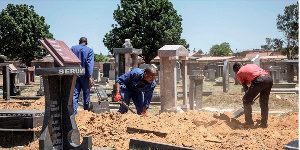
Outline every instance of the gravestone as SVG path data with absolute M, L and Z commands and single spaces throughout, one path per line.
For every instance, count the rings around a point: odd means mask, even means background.
M 2 67 L 3 83 L 3 99 L 8 100 L 10 100 L 10 82 L 9 67 L 9 63 L 0 63 L 0 67 Z
M 218 77 L 219 77 L 218 74 L 217 69 L 218 71 L 218 65 L 215 63 L 208 63 L 205 67 L 204 71 L 205 70 L 212 69 L 216 71 L 215 74 L 215 78 Z
M 37 95 L 41 96 L 44 95 L 44 87 L 43 78 L 44 77 L 40 76 L 40 87 L 38 91 L 37 90 Z
M 229 91 L 229 64 L 227 59 L 225 62 L 224 60 L 223 73 L 223 79 L 222 77 L 223 85 L 223 92 L 226 93 Z
M 189 94 L 189 100 L 190 110 L 200 110 L 202 109 L 202 105 L 203 89 L 203 82 L 204 76 L 196 75 L 194 74 L 189 76 L 190 81 Z
M 109 78 L 105 77 L 101 77 L 101 79 L 99 83 L 102 85 L 105 85 L 109 83 Z
M 222 64 L 218 65 L 217 76 L 215 77 L 223 77 L 223 69 L 224 65 L 223 64 L 221 65 Z
M 98 97 L 98 101 L 96 102 L 90 102 L 90 111 L 94 112 L 92 113 L 97 113 L 97 114 L 106 112 L 110 112 L 109 103 L 110 102 L 104 100 L 108 100 L 108 97 L 103 87 L 99 86 L 98 87 L 94 86 L 94 89 Z
M 26 84 L 26 76 L 25 69 L 23 68 L 19 68 L 18 71 L 19 73 L 17 75 L 17 83 L 21 83 Z
M 130 71 L 130 68 L 137 68 L 138 66 L 137 58 L 139 54 L 142 54 L 142 49 L 135 49 L 131 44 L 130 39 L 125 39 L 125 43 L 123 44 L 122 48 L 113 48 L 113 52 L 115 55 L 115 78 L 117 78 L 127 72 Z M 132 58 L 132 66 L 130 66 L 130 55 Z
M 209 69 L 205 71 L 207 74 L 208 78 L 206 78 L 206 81 L 209 82 L 215 82 L 216 79 L 215 72 L 216 74 L 216 70 L 210 69 Z
M 129 71 L 130 71 L 131 68 L 137 68 L 138 66 L 138 55 L 141 54 L 142 54 L 142 49 L 137 49 L 133 48 L 132 43 L 131 45 L 130 39 L 125 39 L 125 43 L 123 44 L 122 48 L 113 48 L 113 52 L 115 56 L 115 79 Z M 113 86 L 112 97 L 112 101 L 114 101 L 114 97 L 116 92 L 115 85 Z M 132 58 L 132 67 L 130 64 L 131 56 Z
M 9 64 L 10 81 L 10 96 L 13 96 L 20 95 L 20 91 L 17 91 L 16 88 L 16 83 L 15 79 L 17 74 L 18 74 L 18 72 L 14 65 L 13 64 Z
M 103 66 L 103 77 L 109 77 L 109 72 L 112 68 L 112 67 L 111 63 L 104 63 Z
M 40 68 L 36 69 L 36 75 L 43 75 L 43 80 L 45 92 L 45 113 L 43 125 L 39 142 L 39 150 L 46 149 L 44 150 L 55 149 L 62 149 L 85 150 L 92 149 L 92 140 L 91 136 L 87 136 L 83 137 L 83 141 L 80 145 L 79 132 L 75 120 L 73 105 L 73 93 L 75 86 L 75 82 L 78 74 L 85 74 L 85 69 L 80 66 L 80 61 L 77 57 L 67 46 L 63 41 L 48 39 L 43 40 L 38 40 L 43 46 L 51 55 L 54 59 L 55 63 L 61 67 L 47 68 Z
M 26 75 L 26 84 L 34 84 L 35 80 L 34 77 L 35 79 L 35 71 L 34 67 L 27 67 L 26 71 L 25 69 Z
M 270 66 L 269 71 L 270 74 L 273 79 L 274 84 L 275 83 L 279 83 L 280 77 L 280 71 L 281 67 L 279 66 Z
M 299 82 L 299 60 L 283 60 L 280 62 L 285 63 L 287 71 L 287 82 L 289 83 L 293 83 L 294 81 L 294 76 L 296 75 L 297 77 L 297 82 Z M 296 74 L 295 74 L 295 70 L 298 73 Z
M 40 126 L 41 126 L 43 122 L 44 110 L 26 110 L 6 109 L 0 109 L 0 136 L 4 138 L 0 138 L 0 147 L 12 147 L 28 145 L 31 142 L 37 139 L 40 132 L 38 129 L 33 129 Z
M 160 58 L 160 86 L 161 104 L 161 108 L 160 113 L 165 112 L 182 112 L 182 109 L 177 106 L 177 86 L 176 75 L 177 77 L 176 61 L 180 60 L 184 61 L 187 60 L 188 52 L 186 48 L 184 46 L 180 45 L 166 45 L 164 46 L 158 50 L 158 55 Z M 187 81 L 183 81 L 184 98 L 184 102 L 182 103 L 186 106 L 184 107 L 189 107 L 187 101 L 185 98 L 187 94 L 186 86 L 186 82 Z M 184 75 L 183 79 L 185 80 L 186 78 L 187 71 L 185 68 Z M 182 63 L 186 66 L 186 62 Z
M 116 79 L 115 76 L 115 70 L 109 70 L 109 79 L 111 80 L 115 80 Z
M 98 68 L 93 68 L 93 72 L 92 77 L 95 81 L 96 79 L 96 82 L 99 82 L 100 80 L 100 69 Z

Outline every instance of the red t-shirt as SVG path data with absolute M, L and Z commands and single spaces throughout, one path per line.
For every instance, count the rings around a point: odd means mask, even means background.
M 257 77 L 261 75 L 269 75 L 269 73 L 258 66 L 259 65 L 253 64 L 248 64 L 244 66 L 239 69 L 239 71 L 238 71 L 236 76 L 238 80 L 241 84 L 245 82 L 246 82 L 247 85 L 251 85 L 251 81 L 255 79 Z

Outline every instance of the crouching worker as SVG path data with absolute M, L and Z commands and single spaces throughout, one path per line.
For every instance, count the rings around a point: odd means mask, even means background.
M 267 71 L 264 70 L 257 65 L 255 64 L 248 64 L 244 66 L 240 63 L 236 62 L 233 66 L 233 70 L 236 74 L 236 77 L 243 87 L 245 92 L 245 94 L 243 97 L 243 102 L 245 117 L 246 127 L 250 127 L 254 125 L 254 123 L 252 119 L 252 105 L 254 102 L 254 98 L 260 93 L 259 102 L 261 110 L 261 122 L 260 127 L 265 128 L 267 127 L 268 113 L 269 110 L 268 105 L 269 97 L 271 89 L 273 84 L 273 80 Z
M 149 107 L 149 104 L 152 98 L 153 92 L 156 85 L 155 80 L 154 81 L 156 74 L 156 70 L 153 66 L 149 65 L 146 69 L 135 68 L 119 77 L 116 80 L 116 94 L 114 99 L 117 103 L 118 102 L 122 99 L 129 107 L 130 101 L 131 98 L 136 108 L 138 114 L 146 115 L 146 111 Z M 128 110 L 125 106 L 121 105 L 118 111 L 122 114 L 126 113 Z

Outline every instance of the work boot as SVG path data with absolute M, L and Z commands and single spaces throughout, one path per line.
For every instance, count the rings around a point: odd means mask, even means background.
M 244 104 L 244 109 L 245 119 L 246 125 L 250 125 L 254 124 L 253 120 L 252 119 L 252 108 L 251 104 Z

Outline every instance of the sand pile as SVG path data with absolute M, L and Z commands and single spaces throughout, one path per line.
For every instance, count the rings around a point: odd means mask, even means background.
M 298 122 L 299 115 L 296 113 L 289 114 L 281 118 L 269 116 L 269 127 L 265 129 L 256 127 L 249 129 L 241 128 L 240 126 L 244 121 L 244 117 L 242 116 L 236 120 L 231 118 L 231 112 L 219 113 L 190 111 L 183 113 L 176 114 L 174 113 L 163 113 L 159 115 L 148 114 L 146 117 L 133 114 L 105 113 L 101 114 L 95 114 L 91 112 L 81 110 L 76 117 L 76 122 L 81 136 L 92 136 L 93 140 L 93 147 L 102 147 L 116 148 L 119 150 L 127 150 L 129 147 L 129 141 L 131 138 L 170 144 L 198 149 L 270 149 L 284 149 L 284 145 L 293 140 L 298 139 L 299 135 Z M 8 104 L 2 103 L 1 102 L 0 109 L 44 109 L 44 98 L 33 102 L 16 103 L 12 102 Z M 127 127 L 137 128 L 147 130 L 163 132 L 168 135 L 165 137 L 161 137 L 151 133 L 127 133 L 126 131 Z M 38 140 L 32 143 L 23 149 L 38 149 Z M 260 121 L 260 114 L 254 114 L 253 118 L 256 124 Z

